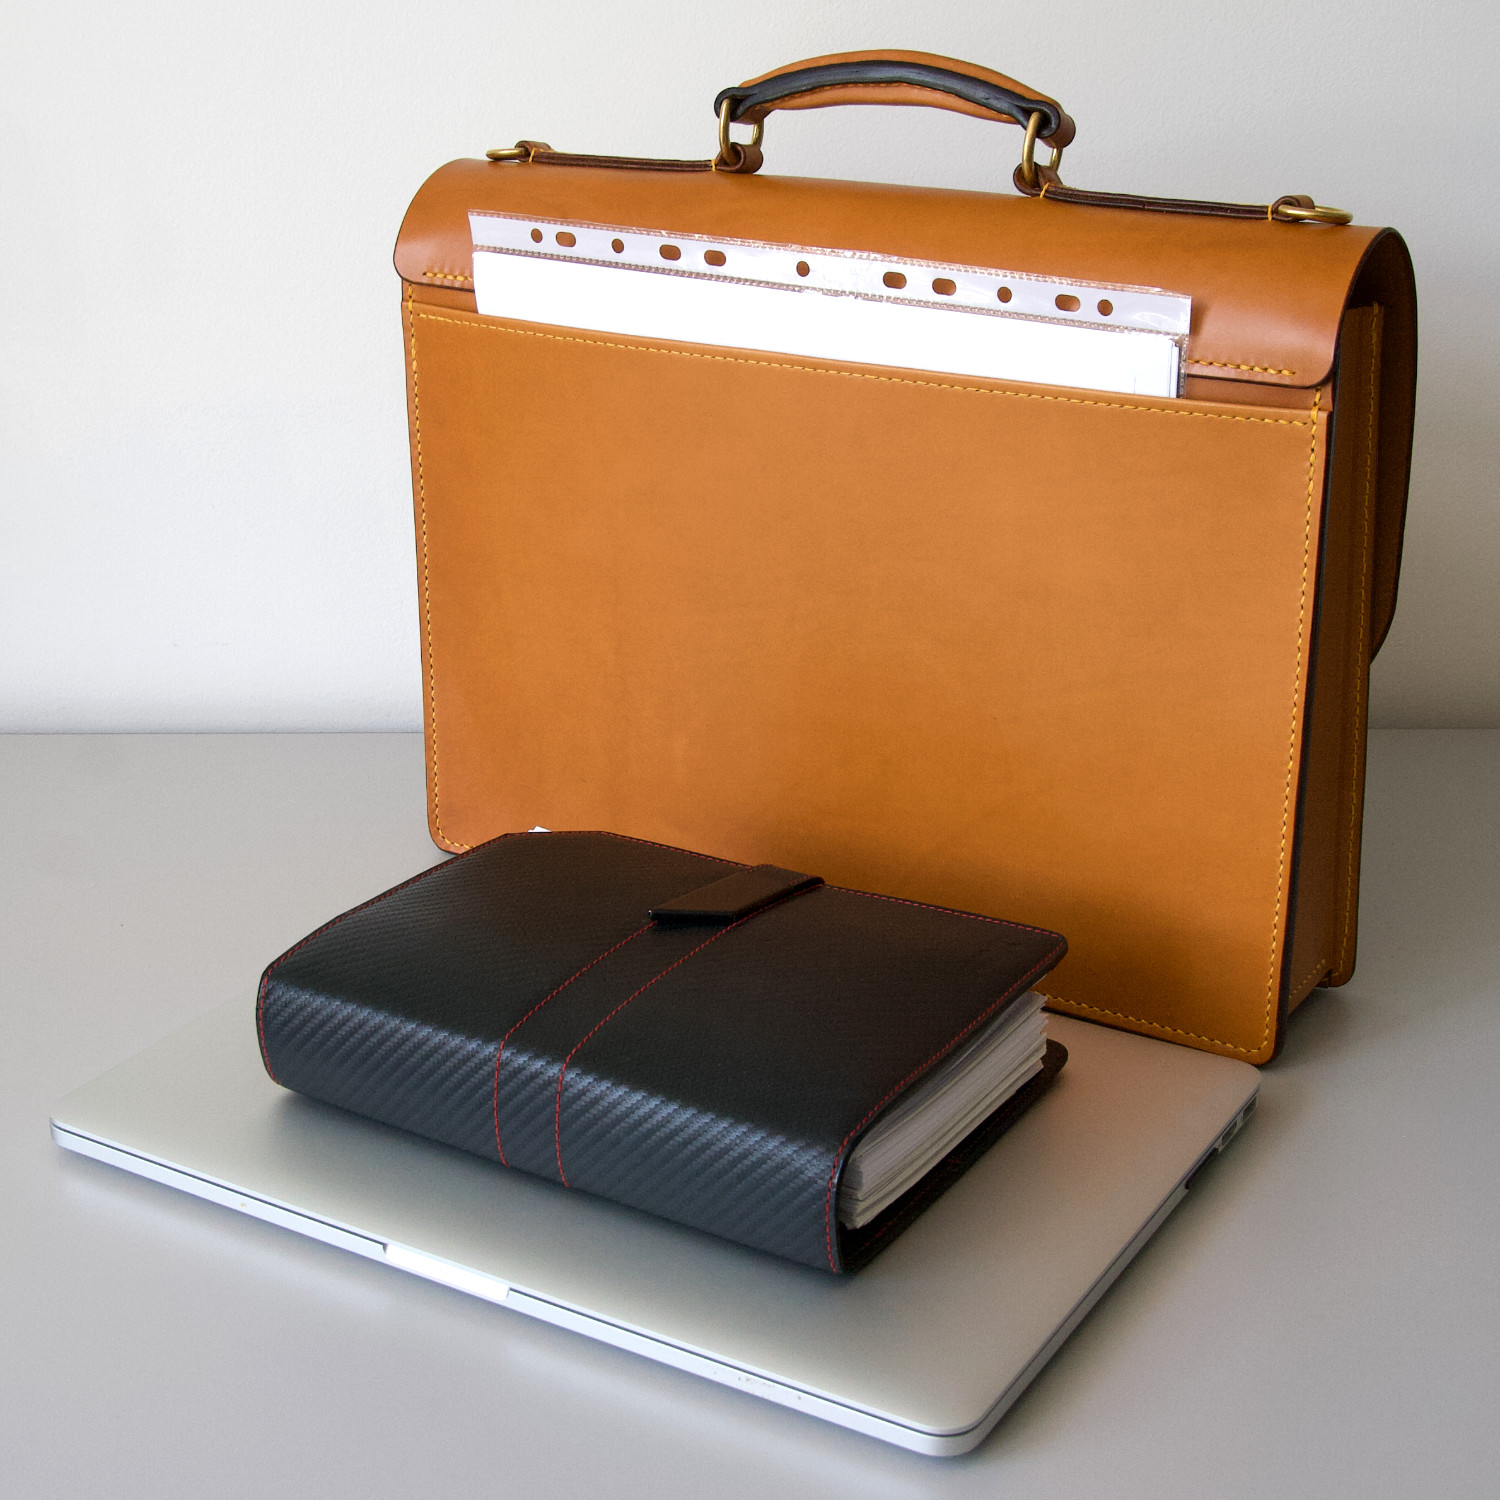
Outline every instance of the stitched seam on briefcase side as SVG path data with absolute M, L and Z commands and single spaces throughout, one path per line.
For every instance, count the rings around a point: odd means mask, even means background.
M 558 994 L 605 959 L 656 925 L 653 920 L 614 944 L 575 972 L 529 1009 L 503 1036 L 498 1048 L 494 1070 L 492 1097 L 492 1110 L 496 1145 L 501 1163 L 508 1167 L 509 1163 L 504 1153 L 498 1116 L 499 1080 L 505 1046 L 516 1031 Z
M 423 615 L 423 635 L 429 715 L 431 728 L 431 764 L 433 827 L 438 839 L 463 852 L 471 847 L 446 838 L 441 827 L 437 701 L 431 618 L 429 551 L 424 467 L 421 441 L 416 336 L 416 314 L 412 293 L 407 287 L 407 308 L 410 321 L 409 352 L 412 400 L 412 430 L 417 486 Z
M 1310 427 L 1316 432 L 1316 400 L 1311 423 L 1289 418 L 1267 418 L 1221 412 L 1185 411 L 1079 397 L 1065 397 L 1043 393 L 1002 389 L 892 375 L 880 375 L 859 371 L 724 354 L 710 354 L 656 344 L 623 344 L 604 339 L 550 333 L 428 313 L 414 313 L 415 317 L 484 332 L 719 363 L 737 364 L 874 382 L 943 390 L 963 391 L 982 396 L 1141 412 L 1165 417 L 1216 420 L 1262 425 Z
M 1290 986 L 1289 993 L 1289 999 L 1305 986 L 1311 987 L 1308 983 L 1322 972 L 1326 972 L 1329 962 L 1321 957 L 1307 972 L 1302 979 Z
M 556 1089 L 554 1115 L 554 1137 L 556 1161 L 560 1180 L 565 1187 L 570 1187 L 563 1168 L 560 1141 L 560 1115 L 564 1080 L 571 1061 L 581 1048 L 612 1018 L 648 989 L 718 939 L 774 907 L 766 907 L 750 913 L 719 929 L 702 943 L 687 952 L 628 996 L 600 1019 L 568 1053 L 560 1069 Z
M 1184 363 L 1208 367 L 1263 373 L 1273 373 L 1290 377 L 1296 375 L 1297 371 L 1290 369 L 1250 364 L 1201 359 L 1192 357 L 1184 357 Z
M 1036 991 L 1050 1007 L 1066 1007 L 1066 1011 L 1058 1012 L 1086 1011 L 1092 1014 L 1139 1024 L 1155 1032 L 1181 1037 L 1248 1054 L 1256 1049 L 1244 1047 L 1216 1038 L 1177 1027 L 1092 1005 L 1060 995 L 1053 995 L 1040 990 Z
M 277 970 L 306 945 L 352 916 L 382 902 L 393 895 L 446 869 L 455 863 L 455 859 L 448 859 L 428 868 L 357 906 L 337 915 L 292 946 L 270 964 L 263 975 L 257 998 L 257 1029 L 263 1063 L 273 1082 L 280 1083 L 270 1064 L 265 1041 L 264 1022 L 264 1007 L 269 982 Z
M 825 1245 L 830 1269 L 837 1273 L 838 1265 L 833 1251 L 832 1220 L 833 1197 L 839 1165 L 850 1142 L 879 1112 L 894 1096 L 952 1049 L 1000 1008 L 1026 989 L 1032 979 L 1044 972 L 1060 958 L 1066 947 L 1065 943 L 1059 942 L 1048 955 L 940 1048 L 893 1086 L 875 1106 L 850 1130 L 841 1143 L 831 1165 L 825 1199 Z
M 1341 972 L 1347 968 L 1350 938 L 1356 901 L 1354 886 L 1356 834 L 1359 822 L 1358 791 L 1361 761 L 1365 735 L 1361 712 L 1364 686 L 1368 676 L 1369 602 L 1369 572 L 1373 509 L 1373 468 L 1379 335 L 1379 320 L 1372 309 L 1365 452 L 1363 526 L 1360 562 L 1360 605 L 1358 619 L 1359 636 L 1355 666 L 1354 744 L 1351 769 L 1349 827 L 1346 857 L 1345 910 L 1339 950 L 1338 967 Z
M 1263 1035 L 1257 1051 L 1262 1049 L 1271 1036 L 1276 995 L 1278 937 L 1282 926 L 1282 900 L 1285 884 L 1288 822 L 1290 817 L 1303 683 L 1303 645 L 1306 621 L 1307 585 L 1309 568 L 1317 452 L 1316 418 L 1322 393 L 1321 388 L 1315 393 L 1312 411 L 1313 429 L 1309 450 L 1307 496 L 1294 677 L 1288 741 L 1288 763 L 1283 804 L 1278 862 L 1276 901 L 1272 917 L 1266 1008 Z

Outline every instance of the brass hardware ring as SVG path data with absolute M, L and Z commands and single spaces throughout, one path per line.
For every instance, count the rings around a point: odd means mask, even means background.
M 1029 187 L 1037 187 L 1038 175 L 1035 159 L 1035 149 L 1039 131 L 1046 118 L 1041 112 L 1034 112 L 1029 116 L 1026 126 L 1020 168 L 1022 180 Z M 1053 147 L 1048 169 L 1056 173 L 1063 155 L 1062 147 Z
M 1315 204 L 1310 207 L 1282 199 L 1270 206 L 1269 215 L 1273 220 L 1340 225 L 1346 225 L 1352 222 L 1353 215 L 1349 211 Z
M 713 164 L 716 169 L 721 168 L 732 170 L 738 167 L 742 159 L 742 146 L 730 138 L 730 113 L 733 101 L 727 97 L 721 105 L 719 113 L 718 130 L 719 150 Z M 753 124 L 751 137 L 747 145 L 752 149 L 758 149 L 761 145 L 764 133 L 764 119 Z
M 507 148 L 493 148 L 485 152 L 487 159 L 494 161 L 513 161 L 530 163 L 538 151 L 551 151 L 551 146 L 544 142 L 528 140 L 520 140 L 515 146 Z

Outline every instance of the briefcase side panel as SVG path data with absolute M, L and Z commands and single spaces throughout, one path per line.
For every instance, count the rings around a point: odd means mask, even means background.
M 1379 407 L 1383 308 L 1376 306 L 1352 309 L 1346 314 L 1337 370 L 1317 616 L 1317 637 L 1298 834 L 1294 935 L 1287 975 L 1287 1005 L 1294 1008 L 1316 985 L 1345 983 L 1353 971 L 1356 936 L 1363 790 L 1380 459 Z
M 1049 988 L 1061 1009 L 1261 1062 L 1275 1046 L 1318 549 L 1326 407 L 1244 407 L 1071 392 L 530 327 L 413 299 L 407 306 L 434 836 L 458 849 L 508 828 L 600 826 L 819 870 L 838 880 L 979 910 L 1005 910 L 1068 933 L 1074 949 Z
M 1414 272 L 1407 247 L 1400 234 L 1386 229 L 1374 240 L 1363 258 L 1349 296 L 1349 307 L 1373 305 L 1380 308 L 1380 355 L 1375 420 L 1379 440 L 1376 446 L 1371 598 L 1367 655 L 1372 658 L 1377 654 L 1390 629 L 1396 607 L 1410 475 L 1417 378 L 1418 318 Z
M 1352 445 L 1355 451 L 1353 490 L 1356 500 L 1353 516 L 1358 535 L 1347 544 L 1351 641 L 1344 657 L 1347 672 L 1345 698 L 1353 702 L 1341 725 L 1341 753 L 1338 777 L 1340 847 L 1335 867 L 1333 964 L 1325 983 L 1335 987 L 1352 979 L 1356 958 L 1371 662 L 1394 614 L 1404 521 L 1411 440 L 1409 417 L 1394 434 L 1382 429 L 1383 393 L 1390 383 L 1385 345 L 1390 310 L 1377 304 L 1350 316 L 1349 335 L 1356 373 L 1351 398 L 1358 416 Z M 1394 494 L 1393 474 L 1399 473 L 1399 499 Z M 1391 561 L 1382 574 L 1382 551 Z M 1405 383 L 1406 372 L 1398 369 L 1395 378 Z

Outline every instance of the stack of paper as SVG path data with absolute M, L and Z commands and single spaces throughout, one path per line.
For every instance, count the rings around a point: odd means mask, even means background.
M 887 1112 L 861 1138 L 845 1168 L 837 1199 L 838 1220 L 851 1228 L 863 1226 L 904 1193 L 1041 1068 L 1046 1038 L 1041 996 L 1030 991 L 1004 1011 Z

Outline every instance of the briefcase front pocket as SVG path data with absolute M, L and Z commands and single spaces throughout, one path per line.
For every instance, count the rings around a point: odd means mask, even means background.
M 1328 390 L 1287 391 L 1285 406 L 1238 405 L 1038 387 L 612 336 L 494 319 L 409 295 L 406 309 L 433 833 L 458 850 L 515 827 L 615 828 L 756 863 L 775 856 L 854 885 L 907 890 L 944 905 L 1008 912 L 1070 935 L 1070 953 L 1048 984 L 1055 1007 L 1262 1061 L 1274 1047 L 1283 975 L 1320 545 Z

